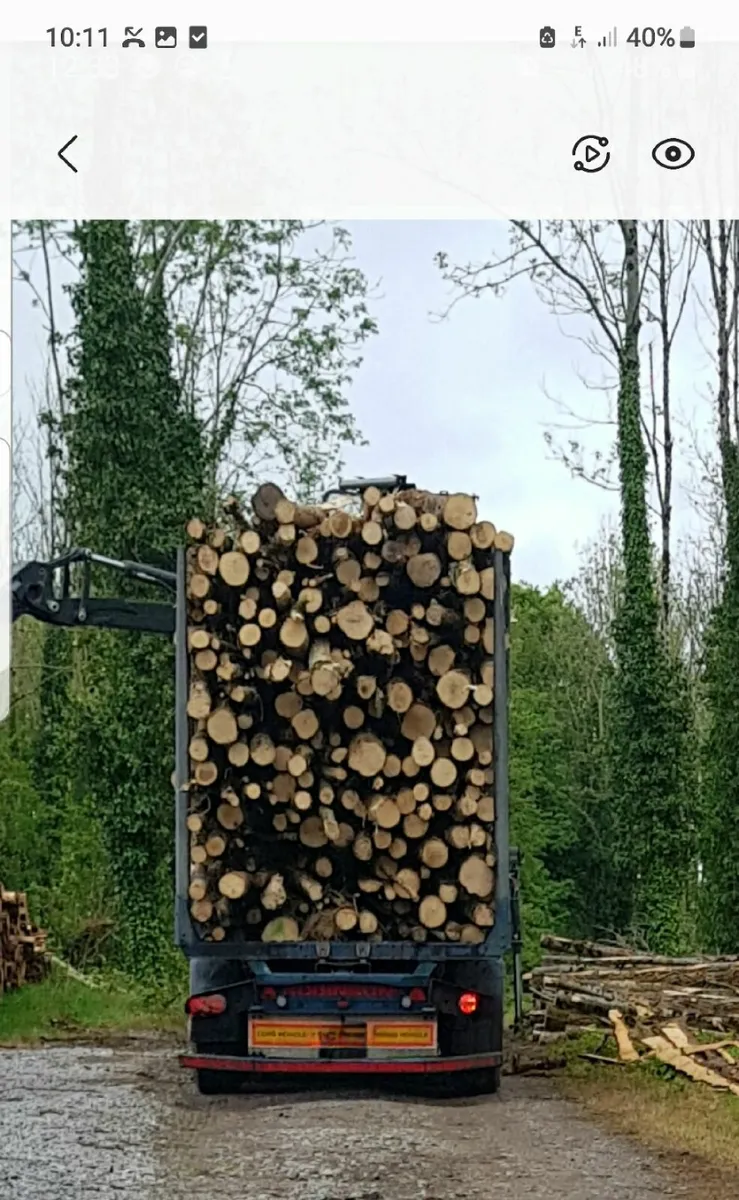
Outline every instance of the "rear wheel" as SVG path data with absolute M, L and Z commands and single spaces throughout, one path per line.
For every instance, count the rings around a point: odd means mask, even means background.
M 500 1067 L 481 1069 L 469 1072 L 468 1078 L 468 1094 L 477 1096 L 494 1095 L 499 1091 L 501 1079 L 501 1071 Z
M 241 1081 L 239 1075 L 234 1072 L 205 1069 L 197 1069 L 196 1074 L 197 1087 L 200 1095 L 217 1095 L 232 1094 L 239 1090 Z
M 474 1070 L 449 1072 L 447 1076 L 439 1076 L 434 1094 L 440 1097 L 452 1099 L 462 1099 L 487 1096 L 496 1094 L 500 1085 L 500 1068 L 483 1068 Z

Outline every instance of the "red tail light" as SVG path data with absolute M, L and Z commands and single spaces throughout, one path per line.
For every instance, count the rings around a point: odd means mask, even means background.
M 186 1013 L 191 1016 L 199 1016 L 220 1015 L 225 1011 L 227 1006 L 226 999 L 223 995 L 217 994 L 211 994 L 209 995 L 193 996 L 188 999 L 185 1006 Z
M 423 989 L 418 987 L 416 987 L 411 989 L 410 994 L 410 999 L 412 1003 L 422 1003 L 426 1000 L 426 995 Z
M 459 998 L 458 1003 L 458 1007 L 461 1013 L 465 1015 L 471 1015 L 476 1012 L 478 1005 L 478 998 L 477 994 L 470 992 L 462 994 Z

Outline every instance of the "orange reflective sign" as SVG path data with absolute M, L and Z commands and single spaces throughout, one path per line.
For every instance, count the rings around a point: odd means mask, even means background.
M 380 1047 L 403 1049 L 435 1049 L 437 1038 L 436 1023 L 432 1021 L 401 1021 L 396 1022 L 380 1021 L 367 1023 L 367 1045 L 375 1048 Z
M 273 1048 L 282 1046 L 295 1048 L 354 1047 L 363 1048 L 366 1044 L 366 1026 L 362 1024 L 343 1024 L 335 1022 L 304 1022 L 251 1020 L 250 1025 L 250 1042 L 254 1048 Z

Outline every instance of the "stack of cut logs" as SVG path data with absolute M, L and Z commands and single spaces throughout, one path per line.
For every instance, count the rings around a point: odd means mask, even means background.
M 548 935 L 540 940 L 546 956 L 541 964 L 524 978 L 535 1003 L 527 1019 L 535 1031 L 554 1031 L 577 1025 L 587 1025 L 598 1019 L 608 1025 L 610 1010 L 618 1010 L 629 1024 L 645 1026 L 676 1018 L 698 1028 L 739 1031 L 739 956 L 671 958 L 637 951 L 625 946 L 577 941 Z
M 211 940 L 416 940 L 483 941 L 494 923 L 493 625 L 494 549 L 509 554 L 514 539 L 478 517 L 474 497 L 368 487 L 354 512 L 336 506 L 298 507 L 274 484 L 264 484 L 253 498 L 250 519 L 231 498 L 217 527 L 192 518 L 188 531 L 189 760 L 190 911 L 200 938 Z
M 30 921 L 25 893 L 5 890 L 0 883 L 0 992 L 15 990 L 25 983 L 40 981 L 47 974 L 48 962 L 46 954 L 46 934 L 35 927 Z
M 656 1060 L 690 1079 L 739 1096 L 739 956 L 673 958 L 636 951 L 624 945 L 576 941 L 547 935 L 540 940 L 546 956 L 541 964 L 524 978 L 535 1004 L 525 1020 L 534 1042 L 548 1046 L 545 1059 L 521 1052 L 515 1056 L 514 1071 L 543 1071 L 567 1065 L 567 1054 L 557 1055 L 557 1044 L 569 1036 L 587 1033 L 602 1035 L 580 1057 L 593 1063 L 623 1066 Z

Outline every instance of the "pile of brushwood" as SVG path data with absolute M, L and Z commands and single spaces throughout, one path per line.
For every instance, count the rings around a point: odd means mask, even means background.
M 17 989 L 26 983 L 39 982 L 48 974 L 49 961 L 46 953 L 46 934 L 35 927 L 30 920 L 25 893 L 5 890 L 0 883 L 0 994 Z
M 622 945 L 576 941 L 547 935 L 540 940 L 545 953 L 542 963 L 523 978 L 533 1005 L 526 1015 L 526 1028 L 534 1042 L 549 1044 L 588 1031 L 603 1031 L 601 1048 L 581 1056 L 592 1061 L 622 1066 L 655 1058 L 692 1079 L 739 1096 L 739 956 L 673 958 L 637 951 Z M 616 1054 L 605 1053 L 605 1047 L 616 1045 Z M 549 1061 L 559 1066 L 556 1054 Z
M 356 505 L 300 506 L 271 483 L 256 492 L 248 518 L 235 500 L 228 501 L 218 524 L 189 520 L 187 565 L 190 873 L 188 906 L 201 939 L 286 941 L 334 939 L 483 941 L 494 921 L 494 601 L 496 553 L 506 580 L 513 538 L 479 517 L 474 496 L 368 488 Z

